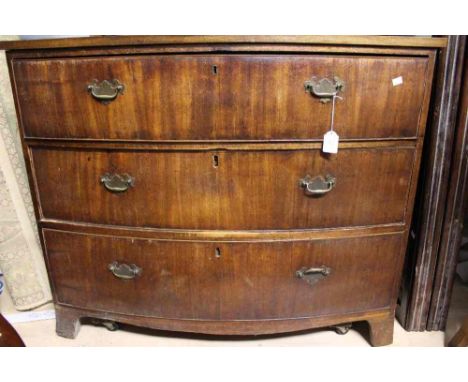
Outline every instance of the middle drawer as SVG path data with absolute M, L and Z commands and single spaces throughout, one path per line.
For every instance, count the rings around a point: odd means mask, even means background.
M 255 230 L 321 228 L 396 223 L 404 222 L 414 151 L 414 147 L 382 148 L 344 148 L 335 156 L 324 156 L 319 149 L 309 149 L 278 151 L 207 151 L 198 152 L 182 151 L 137 151 L 73 150 L 42 148 L 32 148 L 34 175 L 43 218 L 128 226 L 185 229 Z

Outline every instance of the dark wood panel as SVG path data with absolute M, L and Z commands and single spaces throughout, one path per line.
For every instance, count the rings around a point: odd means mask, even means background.
M 335 156 L 324 155 L 318 150 L 248 152 L 140 152 L 59 150 L 34 148 L 32 152 L 37 186 L 43 218 L 95 223 L 147 227 L 194 229 L 246 230 L 320 228 L 373 225 L 404 222 L 413 161 L 415 152 L 413 148 L 397 149 L 345 149 Z M 329 193 L 319 197 L 307 196 L 299 183 L 306 176 L 329 175 L 336 177 L 336 185 Z M 110 193 L 99 181 L 104 173 L 130 174 L 134 179 L 134 186 L 121 193 Z
M 426 86 L 430 85 L 427 80 L 428 57 L 407 57 L 283 55 L 188 55 L 130 56 L 70 59 L 13 60 L 13 68 L 23 128 L 26 136 L 37 137 L 162 140 L 320 139 L 329 127 L 331 107 L 305 91 L 304 82 L 313 76 L 322 77 L 338 76 L 345 81 L 346 87 L 336 108 L 335 128 L 342 139 L 416 137 Z M 125 93 L 107 105 L 94 100 L 87 90 L 87 85 L 94 79 L 102 80 L 116 78 L 125 85 Z M 402 76 L 403 84 L 394 87 L 391 80 Z
M 388 308 L 392 301 L 392 286 L 397 276 L 395 268 L 398 261 L 401 235 L 378 236 L 363 240 L 354 238 L 329 241 L 258 243 L 208 243 L 170 242 L 85 235 L 46 230 L 44 233 L 52 279 L 58 303 L 84 308 L 120 313 L 167 318 L 229 320 L 275 319 L 348 313 Z M 107 266 L 114 261 L 141 266 L 141 274 L 130 280 L 123 280 L 114 276 Z M 304 267 L 323 267 L 330 267 L 330 274 L 312 285 L 297 277 L 295 272 Z

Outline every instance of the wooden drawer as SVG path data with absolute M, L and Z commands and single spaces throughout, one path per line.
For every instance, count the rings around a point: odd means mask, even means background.
M 403 222 L 405 217 L 414 151 L 412 145 L 402 147 L 343 149 L 335 156 L 324 156 L 319 149 L 274 151 L 242 151 L 196 152 L 182 151 L 168 152 L 72 150 L 32 148 L 33 167 L 43 218 L 128 226 L 191 229 L 221 229 L 244 230 L 318 228 L 372 225 Z M 331 175 L 336 179 L 334 189 L 321 196 L 308 196 L 299 181 L 308 175 L 314 177 Z M 130 175 L 133 179 L 133 185 L 123 192 L 110 192 L 100 180 L 104 174 Z
M 344 81 L 345 87 L 336 106 L 336 130 L 342 139 L 405 137 L 416 137 L 425 88 L 431 84 L 427 77 L 428 57 L 382 56 L 240 54 L 214 55 L 164 55 L 42 59 L 13 59 L 12 66 L 22 124 L 27 137 L 145 140 L 256 140 L 321 139 L 330 125 L 331 103 L 325 104 L 305 90 L 304 84 L 314 76 L 318 78 L 337 76 Z M 95 78 L 99 81 L 117 79 L 125 86 L 124 93 L 106 105 L 94 99 L 87 87 Z M 394 87 L 392 80 L 400 76 L 404 82 Z
M 385 308 L 390 306 L 396 278 L 401 238 L 400 234 L 344 239 L 290 242 L 250 243 L 174 242 L 89 235 L 50 230 L 44 230 L 48 261 L 57 302 L 82 308 L 127 314 L 168 318 L 220 320 L 277 319 L 339 314 Z M 132 279 L 119 279 L 108 267 L 114 263 L 114 272 L 132 276 L 121 268 L 123 264 L 137 266 L 141 271 Z M 298 278 L 296 271 L 318 267 L 317 273 Z

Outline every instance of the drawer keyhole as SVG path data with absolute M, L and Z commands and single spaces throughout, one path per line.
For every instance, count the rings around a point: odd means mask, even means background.
M 213 167 L 217 168 L 219 165 L 219 159 L 218 155 L 213 155 L 212 159 Z
M 221 252 L 219 248 L 215 248 L 215 256 L 216 258 L 220 258 L 221 256 Z
M 217 75 L 218 74 L 218 70 L 217 65 L 212 65 L 212 73 L 213 75 Z

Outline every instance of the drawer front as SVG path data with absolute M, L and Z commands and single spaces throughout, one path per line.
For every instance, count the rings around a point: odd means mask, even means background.
M 400 234 L 359 238 L 298 242 L 251 243 L 173 242 L 66 233 L 60 231 L 44 230 L 48 260 L 57 302 L 78 307 L 120 313 L 167 318 L 221 320 L 271 319 L 306 317 L 364 311 L 390 307 L 397 269 L 401 239 Z M 300 278 L 296 272 L 307 270 Z
M 426 80 L 428 61 L 426 57 L 399 57 L 320 55 L 155 55 L 149 56 L 125 56 L 90 58 L 44 59 L 17 59 L 12 62 L 22 122 L 27 137 L 43 137 L 148 140 L 229 140 L 320 139 L 330 126 L 331 103 L 323 103 L 304 88 L 305 82 L 312 78 L 339 77 L 345 85 L 336 106 L 335 128 L 341 138 L 416 137 L 425 87 L 431 84 Z M 122 94 L 116 89 L 104 92 L 104 96 L 117 95 L 115 99 L 105 102 L 96 100 L 87 88 L 95 79 L 100 81 L 117 79 L 124 87 Z M 392 80 L 400 76 L 403 82 L 395 87 Z M 103 89 L 97 89 L 95 93 L 102 97 Z
M 87 151 L 32 148 L 33 165 L 43 218 L 117 225 L 164 228 L 197 229 L 230 229 L 237 230 L 318 228 L 371 225 L 404 222 L 414 151 L 412 147 L 401 148 L 343 149 L 335 156 L 323 156 L 320 150 L 190 152 L 167 152 Z M 334 184 L 324 181 L 318 189 L 331 191 L 322 195 L 306 195 L 306 187 L 301 182 L 307 175 L 311 178 L 332 176 L 335 180 Z M 308 190 L 316 190 L 315 182 Z M 131 177 L 131 185 L 126 183 Z

